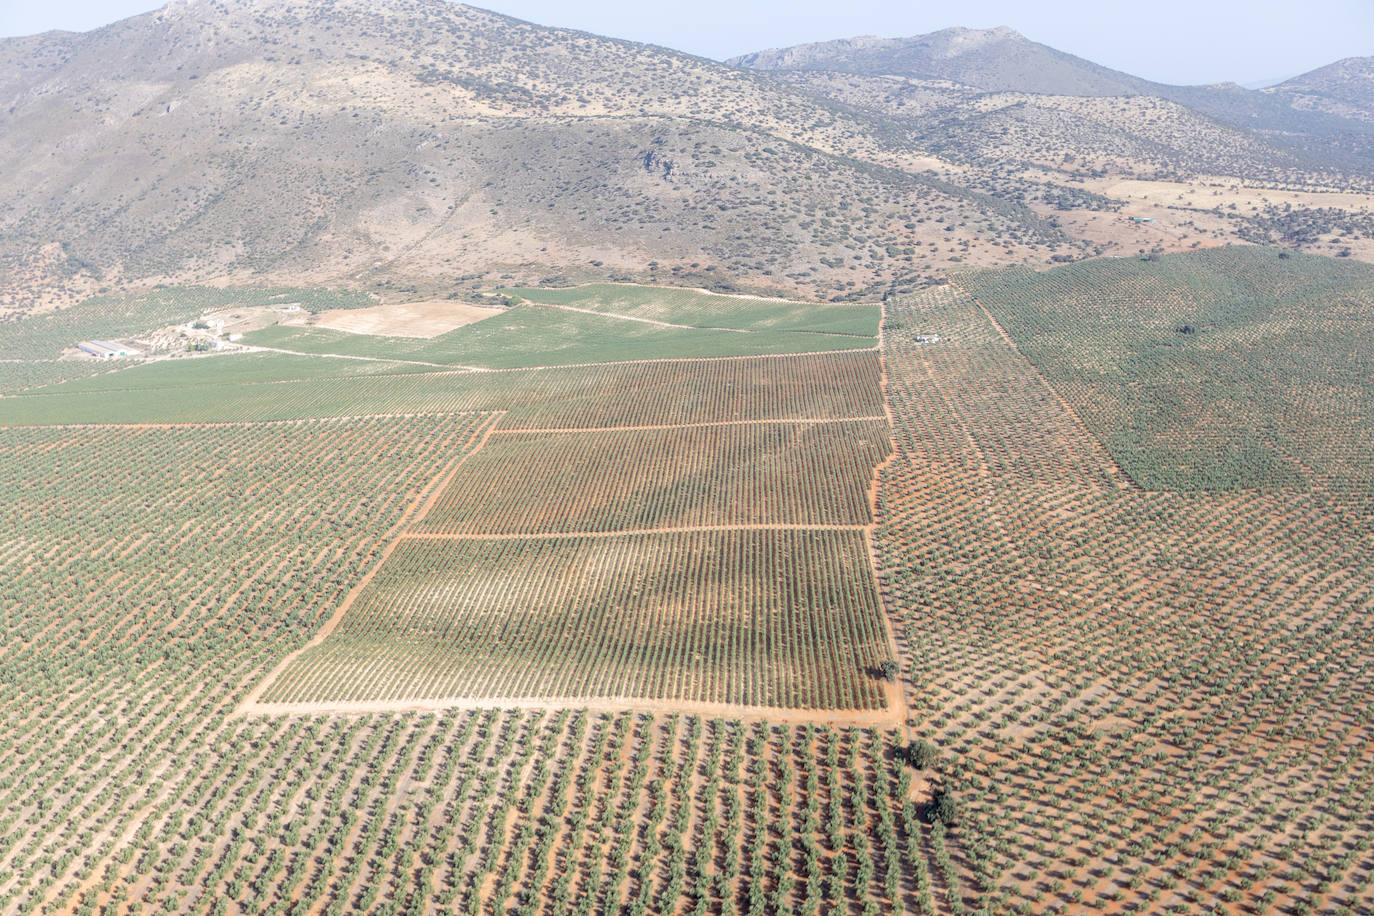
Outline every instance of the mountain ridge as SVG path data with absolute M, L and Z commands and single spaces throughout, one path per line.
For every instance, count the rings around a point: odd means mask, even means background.
M 917 78 L 951 80 L 984 92 L 1021 92 L 1082 97 L 1147 96 L 1175 102 L 1236 127 L 1292 137 L 1284 139 L 1295 150 L 1309 149 L 1317 156 L 1335 156 L 1345 168 L 1366 169 L 1374 167 L 1374 137 L 1370 137 L 1374 114 L 1374 91 L 1367 87 L 1352 99 L 1338 99 L 1338 104 L 1313 103 L 1310 79 L 1346 62 L 1328 65 L 1267 90 L 1249 90 L 1232 81 L 1202 85 L 1173 85 L 1147 80 L 1035 42 L 1008 27 L 989 30 L 949 29 L 906 38 L 865 40 L 852 48 L 845 39 L 761 51 L 732 58 L 726 64 L 763 71 L 830 71 L 869 75 L 891 74 Z M 1349 157 L 1353 137 L 1358 154 Z M 1362 67 L 1360 72 L 1367 76 L 1372 68 Z M 1347 60 L 1369 62 L 1366 57 Z
M 984 250 L 980 263 L 1017 263 L 1080 247 L 1024 209 L 924 178 L 916 153 L 883 133 L 884 127 L 762 76 L 647 45 L 535 25 L 477 8 L 431 0 L 260 2 L 256 0 L 182 0 L 89 33 L 0 42 L 0 165 L 10 177 L 0 194 L 0 305 L 12 309 L 77 298 L 113 285 L 161 282 L 264 282 L 288 278 L 371 288 L 386 294 L 449 294 L 504 282 L 625 279 L 750 287 L 809 299 L 872 295 L 874 289 L 934 282 L 947 258 Z

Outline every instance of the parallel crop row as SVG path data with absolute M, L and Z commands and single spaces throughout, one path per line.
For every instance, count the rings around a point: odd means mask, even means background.
M 481 372 L 434 372 L 378 377 L 335 378 L 214 385 L 212 391 L 178 383 L 156 388 L 140 388 L 138 368 L 125 373 L 130 389 L 63 394 L 58 392 L 4 398 L 0 403 L 0 426 L 86 423 L 191 422 L 217 420 L 246 421 L 386 414 L 510 410 L 502 428 L 608 427 L 774 419 L 821 419 L 881 415 L 878 356 L 873 350 L 796 356 L 610 364 L 604 366 Z
M 901 877 L 908 861 L 919 861 L 922 826 L 907 795 L 911 781 L 889 754 L 893 735 L 871 731 L 776 727 L 672 715 L 663 717 L 485 710 L 427 715 L 264 718 L 226 723 L 192 762 L 174 793 L 178 803 L 151 810 L 119 854 L 73 902 L 153 912 L 306 914 L 320 912 L 528 914 L 768 912 L 869 914 L 914 908 L 918 897 Z
M 1116 485 L 1107 455 L 1065 407 L 1052 397 L 1038 397 L 1034 367 L 1006 343 L 971 299 L 945 290 L 891 308 L 886 338 L 897 454 L 881 476 L 877 546 L 885 598 L 912 674 L 916 731 L 941 751 L 934 777 L 964 800 L 965 814 L 940 842 L 951 866 L 933 871 L 936 885 L 957 877 L 956 905 L 995 912 L 1368 912 L 1374 904 L 1374 661 L 1367 624 L 1374 607 L 1374 551 L 1364 519 L 1335 491 L 1156 493 Z M 1020 415 L 1018 433 L 1008 436 L 1008 415 Z M 918 339 L 934 331 L 938 345 Z
M 402 542 L 326 642 L 302 655 L 263 696 L 269 702 L 416 700 L 452 697 L 633 697 L 785 707 L 879 709 L 885 700 L 873 673 L 886 649 L 864 534 L 857 531 L 781 530 L 664 533 L 602 537 L 483 539 L 408 539 Z
M 145 845 L 154 818 L 175 817 L 195 834 L 248 820 L 233 786 L 256 776 L 245 771 L 225 718 L 245 687 L 290 646 L 301 644 L 374 560 L 382 539 L 445 464 L 472 442 L 490 417 L 461 416 L 147 429 L 0 431 L 0 709 L 0 912 L 68 911 L 113 873 L 151 875 L 165 887 L 178 880 L 177 867 L 159 867 L 160 856 L 188 856 L 187 846 L 149 851 L 146 859 L 117 858 Z M 176 909 L 210 908 L 213 896 L 177 902 Z M 185 877 L 194 885 L 210 880 L 201 870 Z
M 1132 477 L 1149 489 L 1203 490 L 1288 488 L 1313 484 L 1368 498 L 1374 479 L 1368 457 L 1374 450 L 1374 274 L 1368 266 L 1261 249 L 1205 251 L 1156 261 L 1103 260 L 1041 273 L 1001 272 L 971 276 L 965 284 L 1006 329 L 1021 350 L 1064 395 Z
M 792 423 L 641 430 L 611 430 L 577 433 L 498 432 L 463 465 L 416 531 L 472 534 L 607 531 L 670 527 L 761 524 L 864 525 L 872 521 L 867 492 L 874 466 L 884 458 L 890 443 L 885 419 L 846 422 Z

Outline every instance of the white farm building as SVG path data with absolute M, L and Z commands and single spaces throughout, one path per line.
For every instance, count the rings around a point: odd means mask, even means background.
M 100 340 L 78 342 L 78 349 L 96 358 L 107 359 L 120 357 L 141 355 L 140 351 L 128 346 L 118 343 Z

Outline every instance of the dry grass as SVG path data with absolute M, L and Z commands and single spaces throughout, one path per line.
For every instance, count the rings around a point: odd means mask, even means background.
M 359 309 L 328 311 L 298 320 L 282 322 L 287 325 L 299 324 L 366 335 L 418 338 L 433 338 L 452 330 L 471 324 L 500 313 L 501 309 L 483 308 L 449 300 L 388 304 Z

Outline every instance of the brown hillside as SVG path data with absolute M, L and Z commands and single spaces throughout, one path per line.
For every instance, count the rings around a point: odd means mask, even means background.
M 852 296 L 880 285 L 919 286 L 957 256 L 991 264 L 1040 259 L 1071 246 L 1027 211 L 900 171 L 913 155 L 859 118 L 760 76 L 666 50 L 538 26 L 439 0 L 290 0 L 192 0 L 82 35 L 58 33 L 0 43 L 0 261 L 8 266 L 0 290 L 11 310 L 69 298 L 104 286 L 161 280 L 251 282 L 278 278 L 437 293 L 502 280 L 633 278 L 722 285 L 727 282 L 808 297 Z

